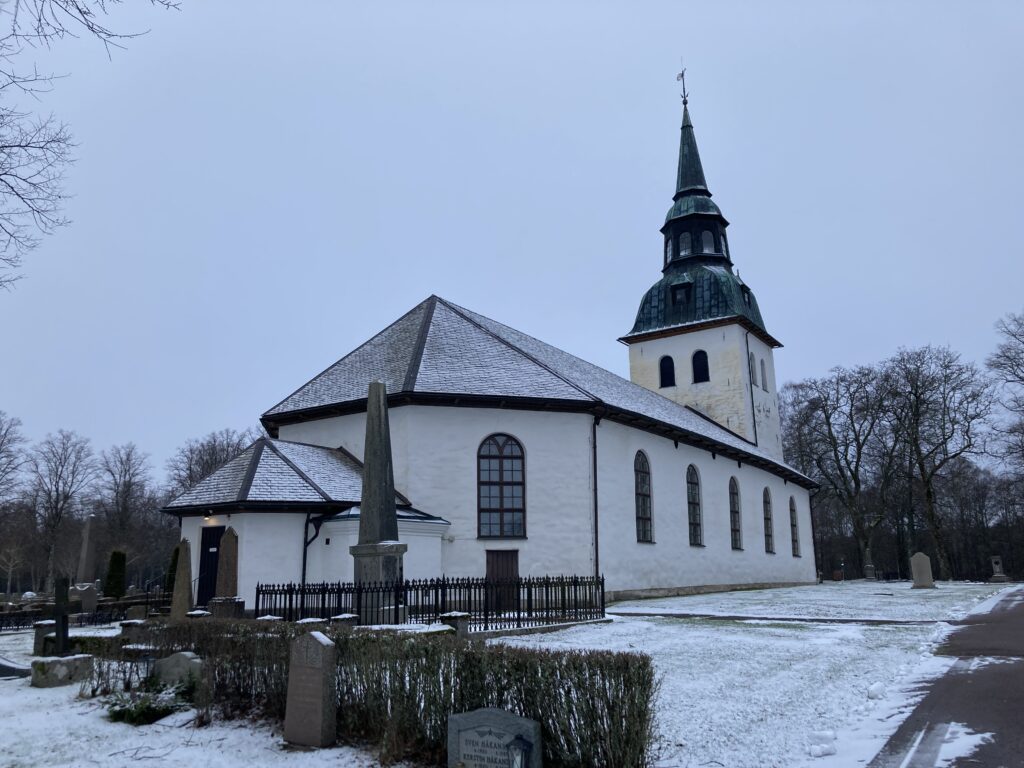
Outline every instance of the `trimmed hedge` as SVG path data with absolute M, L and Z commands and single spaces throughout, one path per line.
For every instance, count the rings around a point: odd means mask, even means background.
M 598 651 L 555 651 L 467 641 L 450 635 L 427 636 L 402 633 L 371 633 L 332 628 L 326 632 L 337 645 L 338 727 L 342 739 L 377 744 L 383 762 L 405 759 L 445 765 L 448 714 L 484 707 L 498 707 L 541 722 L 545 766 L 598 766 L 625 768 L 649 766 L 654 738 L 654 702 L 658 685 L 649 655 Z M 153 646 L 156 658 L 181 650 L 192 650 L 204 658 L 204 695 L 225 717 L 260 716 L 283 721 L 286 701 L 290 641 L 303 631 L 294 624 L 205 620 L 151 627 L 138 642 Z M 95 652 L 108 658 L 123 659 L 118 637 L 97 641 Z

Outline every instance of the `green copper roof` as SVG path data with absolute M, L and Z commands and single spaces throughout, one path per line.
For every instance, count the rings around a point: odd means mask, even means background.
M 722 216 L 721 212 L 717 205 L 707 196 L 687 195 L 676 200 L 666 216 L 666 222 L 672 219 L 696 213 L 708 214 Z
M 642 300 L 633 328 L 623 339 L 652 332 L 732 317 L 745 318 L 770 339 L 761 317 L 755 297 L 739 277 L 723 264 L 711 263 L 689 262 L 670 267 L 663 278 L 652 286 Z
M 679 155 L 676 196 L 694 191 L 708 191 L 692 125 L 687 107 L 684 102 L 683 122 L 681 128 L 680 150 Z

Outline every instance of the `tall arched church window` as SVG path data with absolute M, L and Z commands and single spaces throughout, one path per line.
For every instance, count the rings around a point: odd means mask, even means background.
M 668 356 L 663 356 L 659 362 L 659 376 L 660 382 L 659 386 L 663 388 L 676 386 L 675 372 L 674 367 L 674 361 L 672 357 Z
M 653 543 L 652 518 L 651 476 L 648 459 L 642 451 L 638 451 L 635 457 L 634 464 L 636 520 L 636 526 L 637 542 Z
M 690 255 L 692 252 L 692 235 L 688 232 L 682 232 L 679 237 L 679 248 L 678 252 L 680 256 Z
M 766 553 L 775 553 L 774 545 L 772 504 L 770 490 L 766 487 L 763 492 L 763 512 L 764 526 L 765 548 Z
M 733 550 L 742 550 L 741 512 L 740 509 L 740 500 L 738 484 L 734 476 L 729 482 L 730 527 L 731 533 L 731 545 Z
M 752 386 L 757 386 L 757 374 L 755 357 L 753 353 L 751 352 L 748 359 L 751 382 Z
M 687 470 L 686 480 L 687 488 L 687 499 L 689 534 L 689 544 L 696 546 L 703 546 L 701 502 L 700 480 L 695 466 L 690 465 Z
M 711 231 L 702 231 L 701 249 L 703 253 L 714 253 L 715 251 L 713 235 Z
M 506 434 L 495 434 L 488 437 L 482 442 L 478 451 L 478 536 L 483 537 L 525 537 L 525 459 L 521 444 L 514 438 Z
M 800 557 L 800 551 L 799 534 L 796 503 L 794 497 L 791 496 L 789 502 L 791 538 L 792 555 L 795 557 Z
M 766 367 L 764 359 L 760 359 L 760 364 L 761 386 L 764 391 L 768 392 L 768 382 L 766 372 Z
M 703 350 L 698 350 L 693 354 L 692 361 L 692 365 L 693 383 L 699 383 L 708 382 L 710 378 L 709 373 L 709 365 L 707 352 Z

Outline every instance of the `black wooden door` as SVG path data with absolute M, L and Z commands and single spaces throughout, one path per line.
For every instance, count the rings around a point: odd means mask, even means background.
M 210 526 L 202 528 L 200 551 L 197 595 L 196 602 L 197 606 L 205 606 L 215 594 L 220 541 L 225 531 L 225 526 Z
M 518 550 L 486 550 L 486 575 L 487 581 L 492 583 L 489 587 L 493 610 L 499 613 L 514 610 L 518 588 L 516 582 L 519 576 L 518 565 Z

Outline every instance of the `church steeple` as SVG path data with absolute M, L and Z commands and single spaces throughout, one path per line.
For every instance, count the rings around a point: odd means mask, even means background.
M 688 194 L 703 194 L 710 197 L 697 146 L 693 127 L 689 113 L 686 98 L 684 98 L 683 120 L 681 128 L 681 132 L 675 200 Z

